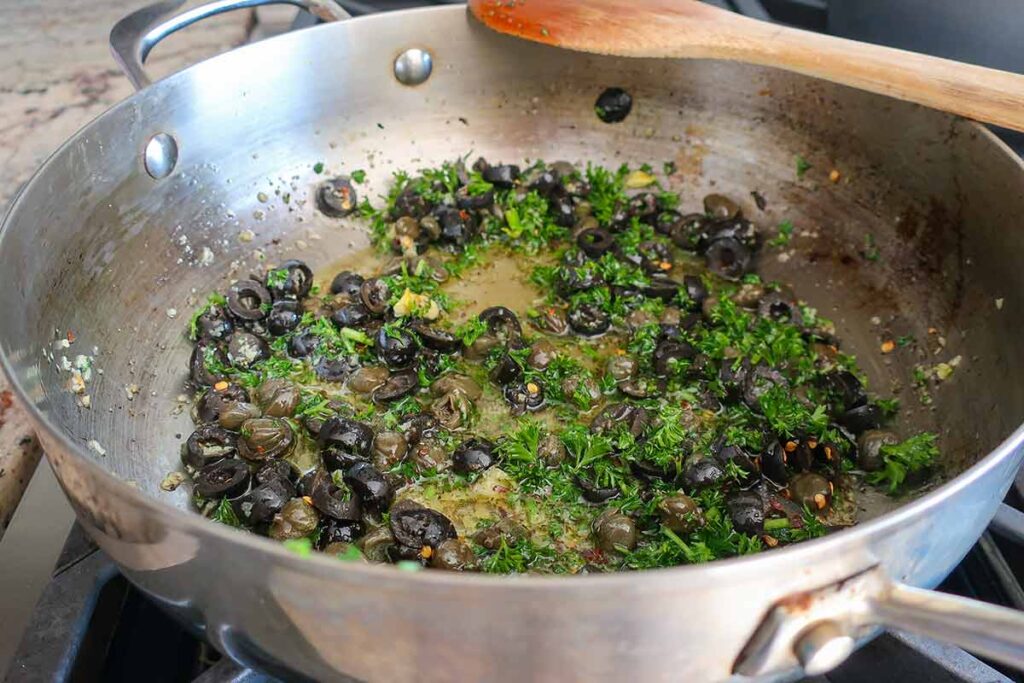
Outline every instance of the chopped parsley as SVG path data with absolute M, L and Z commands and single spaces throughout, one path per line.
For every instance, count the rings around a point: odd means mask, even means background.
M 875 485 L 886 485 L 891 495 L 901 491 L 909 475 L 925 472 L 934 465 L 939 455 L 939 451 L 936 442 L 937 436 L 933 433 L 920 433 L 898 444 L 885 445 L 881 447 L 880 452 L 884 465 L 880 471 L 869 474 L 868 481 Z

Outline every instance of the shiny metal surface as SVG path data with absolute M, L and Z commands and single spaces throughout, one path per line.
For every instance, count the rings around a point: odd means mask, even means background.
M 798 637 L 794 647 L 794 652 L 805 674 L 812 676 L 827 673 L 843 662 L 855 650 L 856 640 L 833 621 L 823 621 L 811 626 Z
M 145 148 L 143 162 L 147 173 L 154 179 L 160 179 L 166 177 L 173 171 L 178 159 L 178 150 L 177 143 L 174 138 L 166 133 L 159 133 L 151 137 Z
M 27 186 L 0 231 L 0 272 L 19 286 L 0 288 L 0 346 L 5 371 L 32 414 L 52 465 L 82 524 L 132 581 L 238 661 L 264 668 L 277 663 L 317 680 L 645 680 L 720 680 L 729 678 L 736 659 L 773 604 L 795 594 L 836 583 L 876 565 L 898 582 L 932 588 L 957 564 L 990 520 L 1024 456 L 1024 356 L 1012 343 L 1024 318 L 1024 233 L 1009 229 L 1024 213 L 1024 168 L 1001 143 L 979 127 L 938 113 L 771 69 L 706 61 L 628 61 L 568 53 L 502 38 L 478 26 L 458 7 L 373 16 L 314 28 L 238 49 L 154 84 L 101 117 L 66 144 Z M 880 518 L 816 541 L 754 557 L 645 573 L 582 577 L 496 577 L 404 572 L 296 556 L 270 541 L 209 522 L 188 511 L 187 486 L 168 494 L 158 487 L 165 474 L 178 468 L 178 446 L 192 424 L 175 399 L 184 386 L 189 346 L 182 332 L 193 297 L 225 285 L 258 261 L 294 256 L 322 269 L 368 241 L 361 225 L 326 219 L 314 210 L 315 162 L 337 169 L 367 168 L 373 198 L 392 170 L 428 165 L 472 150 L 493 159 L 560 158 L 601 162 L 673 160 L 679 165 L 684 205 L 695 207 L 710 188 L 746 199 L 755 188 L 770 201 L 764 213 L 743 202 L 757 222 L 769 225 L 787 219 L 819 234 L 813 246 L 784 263 L 767 254 L 761 271 L 793 284 L 798 294 L 836 321 L 838 333 L 878 386 L 910 374 L 915 358 L 879 356 L 871 318 L 897 316 L 925 339 L 929 325 L 943 329 L 948 357 L 961 353 L 964 363 L 935 394 L 934 411 L 919 406 L 911 387 L 902 394 L 908 427 L 938 430 L 951 481 L 901 508 L 879 499 Z M 66 353 L 97 353 L 89 410 L 64 389 L 67 377 L 43 352 L 70 329 L 77 341 Z M 166 131 L 182 142 L 172 175 L 156 183 L 138 162 L 147 139 Z M 411 47 L 427 48 L 434 58 L 433 76 L 418 88 L 406 88 L 393 77 L 394 57 Z M 634 113 L 622 124 L 607 127 L 593 116 L 593 100 L 609 84 L 634 93 Z M 842 168 L 845 183 L 797 182 L 792 162 L 797 153 L 820 169 Z M 855 257 L 870 232 L 880 248 L 880 260 L 870 265 Z M 791 649 L 766 678 L 791 676 L 798 665 Z M 284 187 L 292 198 L 287 206 L 273 192 Z M 142 389 L 129 402 L 125 385 Z
M 433 61 L 429 51 L 418 48 L 411 48 L 402 52 L 395 60 L 394 71 L 395 76 L 401 84 L 413 86 L 423 84 L 432 75 Z

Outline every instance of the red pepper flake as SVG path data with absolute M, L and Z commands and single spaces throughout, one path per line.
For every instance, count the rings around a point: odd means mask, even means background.
M 69 329 L 66 334 L 67 341 L 70 343 L 74 343 L 76 339 L 76 335 L 73 331 Z
M 491 489 L 495 492 L 500 493 L 507 493 L 511 490 L 507 487 L 502 485 L 496 485 Z

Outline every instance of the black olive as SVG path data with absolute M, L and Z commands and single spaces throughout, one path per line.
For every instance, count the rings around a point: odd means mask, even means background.
M 372 429 L 367 424 L 345 417 L 337 416 L 329 419 L 322 425 L 317 440 L 319 448 L 323 451 L 332 450 L 350 454 L 360 459 L 367 459 L 370 455 L 374 434 Z
M 350 357 L 330 358 L 325 357 L 316 359 L 313 365 L 314 372 L 319 379 L 330 382 L 343 382 L 359 367 L 358 360 Z
M 231 336 L 228 342 L 227 353 L 228 361 L 237 368 L 248 369 L 257 363 L 270 357 L 271 353 L 270 348 L 264 340 L 251 333 L 236 331 Z
M 326 215 L 340 218 L 352 214 L 358 206 L 357 192 L 349 178 L 344 175 L 324 181 L 319 187 L 317 193 L 317 201 L 319 209 Z
M 589 228 L 580 232 L 577 236 L 576 241 L 581 251 L 591 258 L 599 258 L 609 251 L 615 243 L 614 237 L 607 231 L 601 228 Z
M 260 466 L 255 475 L 256 484 L 264 484 L 276 481 L 282 482 L 293 488 L 295 480 L 295 471 L 292 465 L 285 460 L 273 460 L 267 462 Z M 287 496 L 291 498 L 294 494 Z
M 697 490 L 705 489 L 718 485 L 725 477 L 725 472 L 722 466 L 710 458 L 704 458 L 691 463 L 684 469 L 682 477 L 684 483 L 688 489 Z
M 503 353 L 499 358 L 496 364 L 491 371 L 489 376 L 492 381 L 500 385 L 505 385 L 519 380 L 523 375 L 523 368 L 509 353 Z
M 729 358 L 724 358 L 718 372 L 718 378 L 729 396 L 737 398 L 741 397 L 744 384 L 747 375 L 751 369 L 749 359 L 745 358 L 737 364 L 735 359 Z
M 330 288 L 330 292 L 335 295 L 340 294 L 352 297 L 357 295 L 364 279 L 361 275 L 348 271 L 341 271 L 333 278 Z
M 759 364 L 746 373 L 742 385 L 742 399 L 750 409 L 761 412 L 760 398 L 776 387 L 789 388 L 789 383 L 785 376 L 774 368 L 763 364 Z
M 476 223 L 472 214 L 466 211 L 445 206 L 438 209 L 435 213 L 441 227 L 441 240 L 446 243 L 458 247 L 465 246 L 476 233 Z
M 713 241 L 704 255 L 708 269 L 726 279 L 738 279 L 748 272 L 751 262 L 751 253 L 746 247 L 734 238 L 728 237 Z
M 769 446 L 761 456 L 761 468 L 764 476 L 779 485 L 784 485 L 788 482 L 789 475 L 786 467 L 787 463 L 787 454 L 782 444 L 775 442 Z
M 194 477 L 194 492 L 203 498 L 208 499 L 233 498 L 242 494 L 248 489 L 250 478 L 250 471 L 248 466 L 242 461 L 235 459 L 223 459 L 207 465 L 198 471 Z
M 449 519 L 439 512 L 422 506 L 403 506 L 398 510 L 392 510 L 390 516 L 390 525 L 391 531 L 396 541 L 404 547 L 420 550 L 424 546 L 435 548 L 447 539 L 453 539 L 457 537 L 457 533 L 453 524 Z
M 265 318 L 272 300 L 270 292 L 259 282 L 255 280 L 239 280 L 232 284 L 227 291 L 226 306 L 229 313 L 237 319 L 244 321 L 256 321 Z
M 729 495 L 726 499 L 726 503 L 733 526 L 738 532 L 754 535 L 760 535 L 764 533 L 765 506 L 763 498 L 758 493 L 751 491 L 749 492 L 740 492 Z
M 716 241 L 728 238 L 734 239 L 749 250 L 756 249 L 758 238 L 757 230 L 753 223 L 745 219 L 737 218 L 736 219 L 720 220 L 713 221 L 707 228 L 705 233 L 701 235 L 700 249 L 707 249 Z
M 304 476 L 300 484 L 300 490 L 312 500 L 312 505 L 322 514 L 335 520 L 351 522 L 360 520 L 362 516 L 360 501 L 345 482 L 340 486 L 326 469 L 319 468 Z
M 188 438 L 181 458 L 185 464 L 198 469 L 222 459 L 232 457 L 236 452 L 237 435 L 214 425 L 200 425 Z
M 365 525 L 360 521 L 341 521 L 330 519 L 325 521 L 320 534 L 317 545 L 319 549 L 326 550 L 331 544 L 340 543 L 350 544 L 355 542 L 365 534 Z
M 419 348 L 413 336 L 404 329 L 381 327 L 376 337 L 376 349 L 379 358 L 391 368 L 404 368 L 412 363 Z
M 429 212 L 430 207 L 426 200 L 421 196 L 411 186 L 402 190 L 396 198 L 393 213 L 394 217 L 406 216 L 411 216 L 415 218 L 422 218 L 425 214 Z
M 793 502 L 802 507 L 806 507 L 815 512 L 822 512 L 828 509 L 832 501 L 833 489 L 832 484 L 824 477 L 819 474 L 809 472 L 795 475 L 789 483 L 788 489 L 789 497 Z
M 274 336 L 281 336 L 295 329 L 299 324 L 301 320 L 301 316 L 298 310 L 291 302 L 282 301 L 274 304 L 265 322 L 267 330 Z
M 708 235 L 713 221 L 703 214 L 689 214 L 681 217 L 678 223 L 673 227 L 670 237 L 675 245 L 685 250 L 698 250 L 703 251 L 708 245 Z
M 604 277 L 594 269 L 570 266 L 557 269 L 554 282 L 557 293 L 565 299 L 573 294 L 589 290 L 600 286 L 605 283 Z M 578 252 L 582 255 L 582 251 Z
M 866 404 L 848 410 L 839 417 L 838 422 L 843 426 L 849 430 L 855 435 L 859 435 L 869 429 L 877 429 L 881 424 L 883 417 L 881 409 L 876 404 Z
M 196 326 L 197 338 L 201 340 L 206 340 L 221 341 L 225 339 L 232 333 L 234 326 L 227 316 L 226 311 L 219 306 L 211 306 L 196 319 Z
M 653 277 L 648 285 L 644 286 L 642 290 L 643 295 L 649 297 L 659 299 L 667 303 L 675 300 L 679 293 L 681 286 L 679 282 L 665 277 Z
M 287 420 L 275 418 L 256 418 L 245 421 L 240 430 L 241 437 L 238 441 L 238 453 L 242 458 L 255 462 L 259 462 L 280 457 L 288 453 L 294 443 L 295 435 Z
M 676 463 L 661 464 L 646 460 L 634 460 L 629 463 L 630 469 L 635 476 L 643 481 L 647 482 L 655 480 L 660 480 L 672 482 L 679 478 L 679 472 Z M 680 453 L 679 457 L 682 458 L 684 454 Z
M 417 413 L 403 417 L 399 422 L 397 426 L 398 430 L 402 432 L 409 444 L 412 445 L 419 443 L 422 439 L 431 438 L 437 435 L 440 426 L 438 420 L 432 415 L 428 413 Z
M 419 385 L 418 375 L 415 370 L 410 369 L 394 373 L 380 386 L 372 392 L 372 400 L 379 404 L 395 401 L 410 395 L 418 389 Z
M 640 257 L 640 265 L 645 272 L 649 275 L 663 275 L 670 271 L 673 265 L 673 260 L 671 252 L 668 246 L 661 242 L 651 240 L 643 242 L 639 244 L 637 250 Z
M 444 353 L 452 353 L 461 349 L 463 345 L 461 339 L 446 331 L 438 328 L 433 327 L 422 321 L 415 321 L 408 326 L 416 335 L 425 347 Z
M 611 432 L 623 427 L 635 438 L 640 437 L 646 429 L 650 422 L 651 416 L 647 410 L 641 406 L 625 403 L 612 403 L 604 407 L 592 420 L 589 428 L 591 432 L 601 434 Z
M 706 215 L 716 219 L 729 219 L 734 218 L 740 214 L 740 207 L 728 197 L 718 194 L 709 194 L 704 198 L 703 203 Z
M 521 324 L 516 314 L 511 310 L 503 306 L 494 306 L 481 311 L 478 318 L 487 325 L 489 332 L 498 336 L 505 341 L 521 337 L 522 333 Z
M 842 412 L 865 405 L 868 401 L 868 397 L 863 385 L 857 377 L 848 371 L 844 370 L 829 372 L 823 379 L 823 387 L 832 399 L 834 409 L 838 412 Z
M 771 292 L 763 297 L 758 305 L 758 315 L 776 321 L 789 323 L 799 327 L 803 325 L 802 315 L 797 304 L 778 292 Z
M 626 91 L 617 87 L 609 87 L 598 96 L 594 106 L 595 112 L 600 120 L 608 124 L 622 122 L 630 113 L 632 106 L 632 96 Z
M 275 378 L 267 380 L 256 389 L 255 396 L 256 403 L 262 408 L 264 417 L 292 417 L 300 400 L 300 393 L 298 387 L 286 379 Z
M 342 306 L 332 313 L 331 318 L 334 323 L 340 327 L 360 327 L 366 324 L 371 318 L 371 312 L 360 302 L 353 302 Z
M 295 494 L 294 488 L 289 482 L 280 480 L 272 480 L 257 485 L 243 495 L 232 500 L 231 505 L 236 515 L 242 523 L 248 526 L 254 526 L 268 523 L 282 510 L 285 505 Z
M 549 203 L 549 213 L 552 215 L 554 223 L 558 226 L 568 228 L 573 226 L 576 221 L 576 213 L 575 206 L 572 199 L 569 196 L 563 195 L 551 197 Z
M 196 403 L 193 418 L 196 422 L 203 423 L 216 422 L 224 410 L 232 404 L 239 402 L 247 402 L 249 398 L 248 392 L 243 388 L 234 384 L 230 384 L 222 390 L 212 389 L 208 390 Z
M 692 345 L 681 341 L 666 340 L 661 342 L 657 345 L 653 354 L 653 363 L 655 371 L 659 376 L 668 376 L 676 373 L 680 363 L 692 359 L 696 352 Z
M 223 376 L 210 371 L 207 367 L 207 359 L 223 366 L 228 366 L 228 360 L 223 350 L 218 346 L 208 342 L 199 342 L 194 347 L 190 359 L 190 376 L 193 382 L 202 386 L 212 386 L 223 380 Z
M 543 196 L 546 196 L 557 190 L 562 189 L 558 173 L 552 170 L 544 170 L 539 172 L 531 174 L 525 181 L 529 189 L 537 192 Z
M 295 300 L 301 299 L 307 296 L 313 284 L 313 275 L 311 270 L 302 260 L 287 260 L 269 273 L 266 279 L 267 288 L 274 300 L 280 300 L 284 299 Z
M 586 476 L 575 476 L 574 480 L 576 484 L 581 490 L 583 498 L 587 501 L 593 503 L 598 504 L 606 502 L 619 496 L 621 492 L 618 487 L 601 487 L 592 481 Z
M 456 205 L 459 209 L 472 210 L 479 210 L 488 208 L 494 204 L 494 192 L 490 189 L 478 194 L 470 194 L 468 187 L 463 186 L 458 189 L 455 194 Z
M 482 175 L 483 179 L 500 189 L 511 189 L 520 175 L 520 168 L 515 165 L 492 165 L 482 171 Z
M 371 314 L 378 315 L 382 314 L 389 308 L 390 290 L 386 282 L 383 279 L 377 278 L 367 280 L 361 285 L 359 296 L 363 305 Z
M 294 358 L 305 358 L 312 354 L 319 347 L 321 340 L 319 336 L 309 330 L 305 330 L 289 338 L 287 343 L 288 351 L 288 355 Z
M 683 279 L 683 284 L 685 288 L 690 310 L 696 311 L 700 311 L 704 302 L 708 296 L 708 291 L 701 278 L 694 275 L 686 275 Z
M 666 236 L 672 236 L 679 227 L 683 219 L 682 215 L 678 211 L 672 210 L 664 210 L 658 213 L 654 226 L 657 233 Z
M 453 468 L 457 473 L 466 474 L 484 471 L 496 463 L 494 448 L 494 444 L 487 440 L 478 438 L 470 438 L 459 445 L 455 450 L 452 456 Z
M 784 448 L 787 454 L 787 463 L 791 469 L 802 472 L 809 471 L 815 462 L 815 457 L 811 445 L 817 445 L 816 442 L 809 443 L 806 439 L 787 439 L 784 443 Z
M 631 216 L 639 219 L 644 222 L 653 224 L 656 220 L 659 209 L 657 197 L 654 193 L 645 192 L 636 195 L 630 198 L 627 205 L 627 210 Z
M 753 475 L 759 471 L 759 461 L 757 456 L 749 453 L 740 446 L 737 445 L 727 444 L 723 441 L 717 444 L 715 448 L 715 454 L 717 458 L 722 465 L 726 465 L 731 462 L 747 475 Z
M 597 305 L 589 303 L 581 303 L 570 309 L 568 313 L 568 322 L 573 331 L 582 336 L 594 336 L 602 334 L 608 330 L 611 324 L 611 319 L 609 314 Z
M 519 382 L 506 385 L 503 390 L 503 395 L 511 407 L 513 415 L 521 415 L 528 411 L 536 411 L 544 406 L 545 399 L 542 387 L 534 382 L 523 383 Z
M 359 498 L 364 508 L 377 513 L 381 513 L 387 510 L 393 500 L 394 490 L 383 474 L 368 462 L 358 462 L 350 467 L 344 475 L 344 481 L 349 485 Z

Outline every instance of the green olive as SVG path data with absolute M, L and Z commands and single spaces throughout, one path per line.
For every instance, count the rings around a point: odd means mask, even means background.
M 394 538 L 388 525 L 384 525 L 375 528 L 366 533 L 357 543 L 365 558 L 371 562 L 387 562 L 387 548 L 395 543 Z
M 468 421 L 473 409 L 473 403 L 465 394 L 458 390 L 454 390 L 437 399 L 431 404 L 430 412 L 445 429 L 453 430 L 462 426 Z
M 241 437 L 238 441 L 238 452 L 240 456 L 249 461 L 258 462 L 278 458 L 287 454 L 291 449 L 294 443 L 294 433 L 289 423 L 283 419 L 275 418 L 255 418 L 248 420 L 241 425 L 240 431 Z
M 432 567 L 442 569 L 457 571 L 473 570 L 476 566 L 476 555 L 467 543 L 461 539 L 447 539 L 438 545 L 433 551 L 430 563 Z
M 674 532 L 688 534 L 702 527 L 705 521 L 701 509 L 690 496 L 680 494 L 664 498 L 658 505 L 658 511 L 662 525 Z
M 809 472 L 795 475 L 790 481 L 788 486 L 789 496 L 794 503 L 804 506 L 815 512 L 822 512 L 828 509 L 832 501 L 833 489 L 832 484 L 824 477 L 816 473 Z
M 295 539 L 305 537 L 314 532 L 319 522 L 319 517 L 315 509 L 302 498 L 293 498 L 287 502 L 278 514 L 274 518 L 269 531 L 270 537 L 279 540 Z
M 546 340 L 541 340 L 536 342 L 532 345 L 526 362 L 532 368 L 536 370 L 545 370 L 558 355 L 556 347 L 550 342 Z
M 615 510 L 611 509 L 605 511 L 594 521 L 593 528 L 599 547 L 606 552 L 632 551 L 636 546 L 638 536 L 636 525 L 633 519 Z
M 372 458 L 374 466 L 379 470 L 384 471 L 398 464 L 404 459 L 408 449 L 408 444 L 404 435 L 398 432 L 382 431 L 375 435 L 372 448 Z
M 859 467 L 865 471 L 876 471 L 883 468 L 884 463 L 881 453 L 881 447 L 888 445 L 894 445 L 900 442 L 898 438 L 894 433 L 883 430 L 867 430 L 861 434 L 857 441 L 858 449 L 857 459 Z
M 250 419 L 261 417 L 261 411 L 256 405 L 244 402 L 235 402 L 227 405 L 220 413 L 218 419 L 218 425 L 225 429 L 236 431 L 241 427 L 243 423 Z
M 482 390 L 479 384 L 468 376 L 457 374 L 446 374 L 433 382 L 430 387 L 431 393 L 435 396 L 441 396 L 456 391 L 461 391 L 470 401 L 476 401 L 480 399 L 482 395 Z
M 636 359 L 628 355 L 614 355 L 609 358 L 606 365 L 606 372 L 610 376 L 617 382 L 625 381 L 634 378 L 637 374 L 639 367 Z
M 289 417 L 293 416 L 300 399 L 300 392 L 294 384 L 284 379 L 269 379 L 259 386 L 256 391 L 256 400 L 263 410 L 264 414 L 269 417 Z
M 714 296 L 707 296 L 701 305 L 703 318 L 710 320 L 714 311 L 716 310 L 719 302 L 718 298 Z
M 348 388 L 357 393 L 362 394 L 369 394 L 384 384 L 390 376 L 390 372 L 386 367 L 380 366 L 368 366 L 357 369 L 348 379 L 347 384 Z
M 537 453 L 541 460 L 549 467 L 556 467 L 564 461 L 567 455 L 567 450 L 561 439 L 557 434 L 548 434 L 542 439 L 538 445 Z

